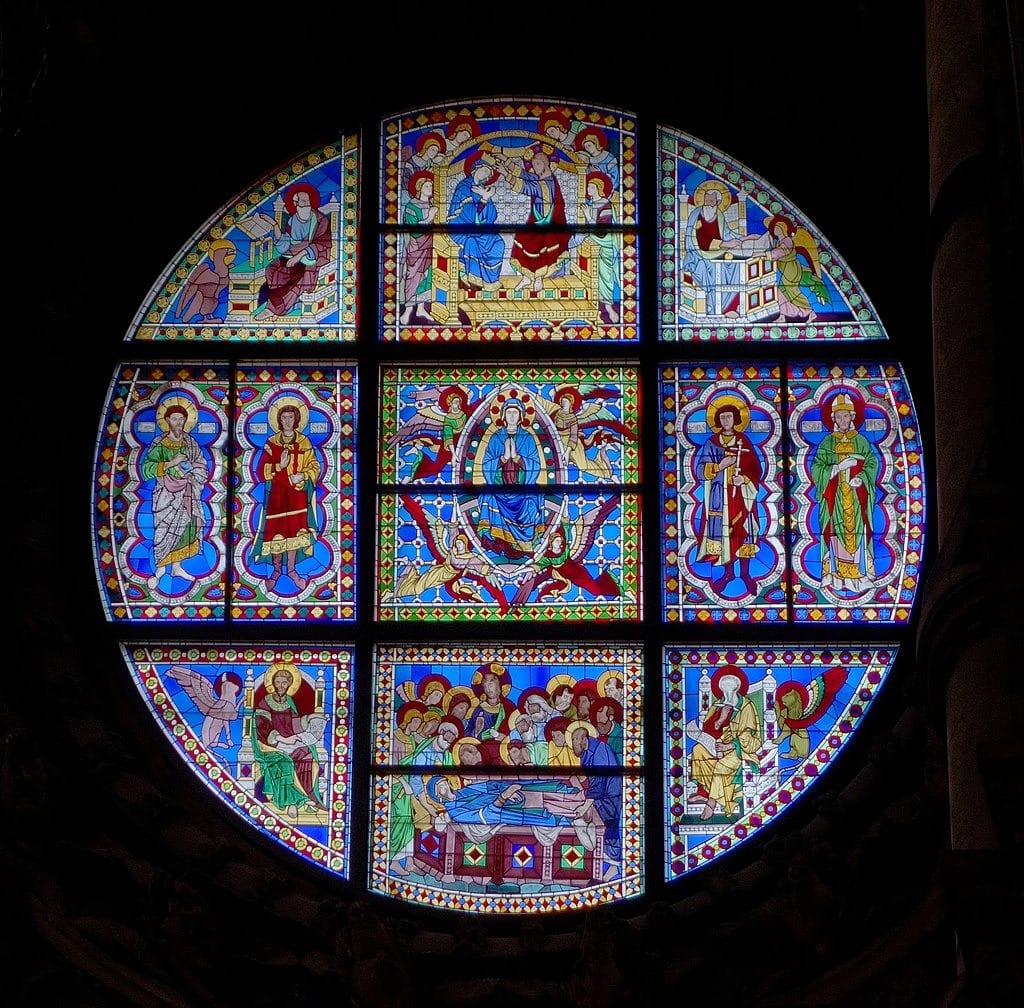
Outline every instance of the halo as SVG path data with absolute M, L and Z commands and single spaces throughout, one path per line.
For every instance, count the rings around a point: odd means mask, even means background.
M 278 671 L 283 670 L 289 672 L 291 679 L 291 683 L 287 691 L 288 696 L 293 696 L 298 690 L 301 684 L 302 680 L 301 674 L 296 666 L 290 662 L 276 662 L 269 667 L 265 673 L 263 681 L 265 687 L 268 692 L 273 692 L 273 680 Z
M 438 395 L 437 400 L 442 410 L 447 411 L 446 401 L 454 395 L 459 401 L 462 409 L 464 412 L 468 402 L 468 396 L 465 390 L 459 385 L 450 385 L 442 388 Z
M 439 152 L 444 152 L 446 145 L 444 137 L 439 133 L 435 131 L 428 131 L 416 139 L 415 144 L 415 149 L 417 154 L 422 154 L 424 147 L 431 142 L 435 143 L 438 148 Z
M 268 421 L 275 433 L 280 433 L 279 413 L 284 406 L 291 406 L 297 408 L 299 412 L 299 421 L 296 425 L 296 431 L 305 430 L 309 418 L 308 405 L 298 396 L 285 394 L 279 397 L 268 407 Z
M 531 686 L 521 691 L 519 698 L 518 709 L 525 712 L 527 707 L 527 701 L 532 697 L 536 696 L 541 700 L 546 708 L 550 708 L 550 704 L 547 693 L 539 686 Z
M 776 225 L 782 223 L 786 227 L 787 235 L 792 236 L 796 229 L 796 225 L 793 219 L 785 213 L 777 213 L 764 218 L 764 223 L 766 230 L 769 235 L 773 232 Z
M 799 698 L 802 710 L 806 710 L 809 703 L 809 694 L 806 685 L 796 680 L 791 680 L 785 681 L 777 686 L 775 690 L 776 703 L 778 704 L 779 699 L 790 692 L 795 692 Z
M 511 677 L 506 667 L 499 662 L 487 662 L 478 667 L 472 677 L 472 684 L 474 691 L 479 696 L 482 691 L 482 684 L 484 676 L 489 673 L 496 675 L 501 683 L 503 696 L 507 694 L 511 685 Z
M 568 397 L 571 402 L 571 409 L 576 412 L 581 408 L 583 400 L 582 396 L 577 388 L 570 386 L 561 386 L 555 390 L 552 396 L 554 402 L 560 405 L 560 400 L 564 397 Z
M 289 188 L 285 193 L 284 197 L 285 207 L 289 214 L 294 214 L 296 211 L 294 200 L 295 195 L 300 192 L 306 192 L 309 198 L 311 209 L 315 211 L 319 209 L 321 199 L 320 194 L 316 187 L 309 183 L 303 182 L 299 182 Z
M 477 697 L 470 687 L 462 685 L 457 685 L 450 688 L 446 693 L 441 705 L 448 713 L 460 697 L 465 697 L 469 704 L 469 711 L 467 714 L 472 711 L 477 702 Z
M 423 700 L 429 689 L 436 684 L 440 688 L 443 695 L 442 699 L 449 693 L 452 688 L 451 682 L 444 676 L 439 673 L 431 673 L 423 677 L 417 687 L 417 695 L 418 699 Z
M 488 186 L 493 184 L 497 181 L 498 173 L 492 162 L 485 159 L 483 150 L 476 150 L 465 159 L 463 167 L 464 173 L 467 177 L 472 176 L 478 164 L 482 163 L 489 169 L 491 173 L 488 179 L 483 181 L 483 186 Z
M 588 138 L 594 138 L 600 148 L 604 151 L 609 150 L 609 144 L 607 136 L 604 130 L 596 126 L 587 126 L 579 131 L 575 139 L 574 146 L 576 150 L 582 150 L 584 141 Z
M 576 678 L 567 673 L 561 673 L 549 678 L 546 688 L 549 699 L 555 689 L 567 684 L 574 693 L 577 682 Z
M 547 109 L 538 117 L 538 132 L 544 135 L 547 124 L 553 121 L 565 132 L 570 131 L 570 122 L 568 116 L 556 109 Z
M 481 131 L 479 124 L 474 116 L 467 113 L 461 113 L 452 117 L 448 122 L 445 128 L 446 136 L 450 139 L 458 131 L 459 127 L 465 125 L 474 138 L 480 135 Z
M 574 687 L 574 695 L 577 696 L 583 692 L 590 692 L 595 700 L 598 696 L 596 679 L 591 678 L 578 679 Z
M 446 715 L 440 718 L 438 726 L 438 734 L 440 734 L 441 727 L 445 725 L 449 725 L 455 729 L 456 733 L 456 741 L 461 737 L 464 730 L 462 723 L 457 718 Z
M 715 179 L 708 179 L 698 185 L 693 194 L 693 201 L 695 205 L 703 205 L 703 196 L 709 190 L 713 189 L 719 192 L 721 197 L 719 204 L 719 210 L 724 213 L 732 201 L 732 196 L 727 186 L 719 180 Z
M 220 697 L 222 694 L 223 685 L 225 681 L 233 682 L 236 686 L 239 693 L 241 692 L 244 686 L 242 678 L 236 673 L 232 671 L 225 671 L 214 681 L 213 690 L 216 696 Z
M 717 432 L 721 429 L 717 421 L 718 414 L 723 406 L 730 405 L 735 407 L 740 413 L 739 420 L 734 429 L 741 432 L 747 428 L 750 422 L 750 413 L 749 404 L 737 395 L 727 394 L 716 396 L 707 408 L 707 415 L 708 425 Z
M 606 688 L 607 682 L 613 678 L 617 679 L 622 685 L 622 692 L 625 693 L 625 676 L 617 669 L 609 669 L 598 675 L 597 682 L 597 688 L 598 694 L 602 697 L 608 696 Z
M 471 736 L 463 736 L 455 740 L 451 748 L 452 757 L 455 764 L 461 764 L 461 752 L 464 747 L 469 746 L 476 748 L 479 752 L 481 744 L 479 740 Z
M 585 181 L 588 186 L 592 182 L 599 183 L 602 191 L 601 194 L 602 198 L 606 199 L 610 196 L 613 186 L 611 178 L 606 172 L 600 171 L 596 171 L 587 173 Z
M 399 727 L 403 729 L 410 716 L 414 714 L 418 715 L 421 719 L 426 710 L 426 705 L 418 700 L 410 700 L 400 705 L 396 713 L 396 721 Z
M 522 416 L 521 426 L 525 428 L 531 427 L 535 421 L 535 410 L 531 396 L 527 393 L 516 388 L 507 391 L 499 392 L 494 398 L 489 408 L 489 418 L 494 427 L 501 427 L 506 410 L 513 405 L 518 408 Z
M 518 748 L 527 748 L 527 752 L 530 752 L 524 741 L 516 739 L 506 738 L 499 743 L 499 754 L 502 763 L 508 766 L 513 766 L 510 754 L 510 750 L 514 744 Z
M 737 666 L 730 664 L 726 664 L 715 670 L 711 677 L 711 689 L 713 694 L 716 698 L 721 699 L 723 695 L 720 686 L 720 680 L 723 676 L 728 674 L 735 675 L 740 681 L 739 694 L 744 696 L 748 693 L 749 683 L 748 678 L 744 671 Z
M 435 184 L 435 177 L 432 171 L 424 169 L 414 172 L 409 178 L 406 185 L 407 191 L 412 198 L 419 198 L 419 193 L 418 184 L 422 181 L 430 181 Z
M 601 697 L 591 706 L 591 719 L 596 723 L 596 719 L 595 715 L 597 710 L 602 707 L 610 707 L 613 712 L 614 720 L 621 725 L 624 719 L 624 713 L 622 703 L 611 697 Z
M 172 406 L 176 406 L 185 410 L 186 418 L 182 429 L 187 432 L 193 428 L 198 419 L 196 404 L 188 396 L 178 393 L 172 393 L 161 400 L 157 406 L 156 413 L 156 421 L 161 430 L 166 433 L 170 430 L 166 418 L 167 409 Z
M 588 735 L 592 738 L 597 738 L 598 734 L 596 726 L 589 721 L 579 720 L 574 720 L 569 723 L 565 730 L 566 737 L 570 739 L 576 730 L 581 728 L 587 731 Z
M 545 723 L 544 730 L 545 737 L 548 742 L 553 741 L 552 736 L 554 731 L 558 730 L 567 733 L 569 725 L 573 723 L 564 715 L 557 715 Z

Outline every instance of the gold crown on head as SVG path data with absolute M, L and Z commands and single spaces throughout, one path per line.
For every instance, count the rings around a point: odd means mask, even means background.
M 841 393 L 832 400 L 831 409 L 834 411 L 843 409 L 853 411 L 855 410 L 854 402 L 849 394 Z

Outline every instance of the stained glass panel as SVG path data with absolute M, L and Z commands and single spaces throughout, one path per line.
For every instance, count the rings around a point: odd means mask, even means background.
M 93 504 L 94 556 L 106 618 L 118 621 L 203 620 L 225 616 L 225 540 L 227 479 L 224 455 L 229 429 L 229 371 L 223 364 L 123 364 L 111 382 L 100 428 L 94 470 Z
M 642 765 L 642 654 L 638 647 L 468 647 L 411 645 L 378 649 L 375 698 L 375 761 L 378 765 L 433 766 L 573 766 L 570 724 L 588 720 L 611 746 L 617 765 L 635 769 Z
M 583 908 L 640 893 L 643 872 L 642 788 L 640 778 L 622 772 L 642 769 L 642 650 L 636 646 L 399 646 L 379 647 L 375 661 L 375 762 L 397 772 L 375 778 L 371 889 L 413 901 L 471 911 L 511 913 Z
M 241 620 L 351 620 L 355 613 L 355 527 L 356 489 L 355 466 L 355 372 L 353 366 L 320 363 L 297 365 L 250 364 L 238 370 L 236 394 L 238 405 L 235 447 L 237 468 L 234 536 L 235 572 L 232 617 Z
M 796 207 L 749 169 L 715 148 L 676 130 L 664 127 L 659 129 L 661 211 L 659 270 L 660 339 L 676 341 L 802 341 L 875 340 L 888 338 L 870 302 L 843 259 Z
M 129 673 L 168 741 L 215 796 L 267 836 L 305 860 L 341 877 L 347 877 L 349 864 L 349 797 L 351 789 L 351 710 L 353 649 L 330 645 L 235 647 L 228 645 L 205 645 L 191 649 L 165 643 L 121 647 Z
M 639 496 L 627 488 L 638 486 L 638 370 L 634 367 L 580 368 L 554 364 L 544 370 L 502 365 L 472 368 L 384 368 L 381 380 L 381 434 L 377 613 L 383 620 L 637 619 L 640 612 L 639 541 Z
M 666 367 L 661 374 L 664 566 L 664 601 L 668 620 L 703 618 L 725 622 L 785 622 L 787 599 L 781 587 L 786 561 L 780 521 L 783 473 L 781 451 L 783 437 L 778 366 L 768 364 L 706 365 Z
M 794 618 L 799 621 L 908 622 L 919 582 L 925 518 L 925 487 L 918 422 L 901 367 L 891 364 L 837 366 L 820 364 L 793 365 L 789 378 L 790 428 L 793 444 L 793 524 Z
M 665 366 L 661 378 L 664 565 L 664 603 L 667 620 L 732 622 L 907 622 L 918 587 L 924 527 L 924 486 L 917 420 L 900 367 L 892 363 L 837 366 L 795 365 L 781 384 L 779 367 L 771 364 Z M 850 409 L 836 411 L 834 398 Z
M 541 102 L 532 99 L 430 107 L 383 122 L 380 215 L 387 228 L 381 237 L 381 334 L 385 340 L 634 340 L 638 338 L 635 156 L 636 140 L 632 115 L 607 109 Z
M 635 366 L 610 365 L 593 367 L 554 362 L 543 368 L 524 368 L 506 364 L 459 368 L 397 367 L 384 369 L 381 376 L 381 439 L 380 480 L 384 483 L 484 484 L 490 480 L 485 471 L 485 448 L 494 434 L 503 407 L 519 399 L 538 444 L 538 471 L 534 481 L 540 484 L 637 484 L 639 477 L 639 372 Z
M 150 293 L 128 331 L 126 339 L 252 342 L 332 342 L 354 340 L 357 321 L 357 252 L 359 149 L 356 136 L 345 136 L 337 142 L 303 154 L 254 183 L 212 216 L 189 240 Z
M 664 697 L 667 738 L 665 782 L 667 821 L 666 878 L 672 880 L 708 864 L 755 835 L 815 785 L 838 757 L 874 700 L 897 655 L 897 647 L 840 643 L 826 647 L 795 644 L 753 648 L 725 646 L 667 648 L 664 655 Z

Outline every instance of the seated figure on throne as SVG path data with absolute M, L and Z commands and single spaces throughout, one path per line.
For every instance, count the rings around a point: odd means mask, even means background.
M 747 694 L 746 679 L 737 667 L 726 665 L 719 669 L 712 678 L 712 689 L 716 698 L 706 716 L 700 721 L 693 721 L 687 727 L 687 734 L 696 741 L 690 755 L 691 775 L 696 785 L 696 799 L 702 801 L 701 820 L 708 820 L 716 811 L 732 819 L 741 811 L 743 763 L 756 764 L 763 741 L 761 719 L 754 703 Z
M 257 768 L 256 795 L 280 809 L 293 819 L 300 812 L 326 812 L 326 797 L 324 791 L 324 732 L 326 720 L 322 712 L 314 711 L 314 691 L 295 665 L 280 661 L 269 668 L 263 682 L 255 692 L 252 726 L 252 743 Z
M 482 151 L 476 151 L 464 160 L 464 176 L 457 185 L 449 202 L 446 223 L 450 226 L 468 230 L 452 230 L 450 237 L 458 247 L 460 279 L 464 284 L 473 287 L 493 287 L 499 283 L 505 251 L 504 240 L 499 232 L 489 229 L 497 221 L 497 211 L 493 201 L 495 186 L 498 176 L 492 163 L 484 157 Z
M 511 190 L 528 196 L 530 201 L 525 230 L 515 232 L 509 265 L 522 277 L 516 289 L 531 287 L 536 293 L 542 289 L 544 278 L 556 275 L 569 257 L 570 232 L 564 228 L 567 222 L 564 197 L 559 181 L 553 170 L 553 150 L 545 145 L 529 150 L 528 167 L 522 159 L 497 156 L 497 171 L 504 176 Z
M 718 287 L 737 285 L 740 279 L 739 264 L 732 261 L 731 252 L 743 252 L 745 237 L 730 226 L 725 215 L 732 198 L 727 186 L 716 179 L 709 179 L 699 185 L 694 192 L 694 207 L 686 222 L 682 268 L 685 276 L 706 293 L 706 313 L 733 317 L 738 314 L 739 294 L 735 292 L 722 293 L 720 302 Z

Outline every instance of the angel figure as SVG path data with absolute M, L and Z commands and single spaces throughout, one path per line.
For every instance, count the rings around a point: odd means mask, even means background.
M 481 588 L 497 603 L 501 612 L 507 611 L 508 603 L 493 575 L 493 565 L 485 556 L 473 550 L 469 536 L 453 521 L 433 520 L 427 517 L 419 503 L 408 495 L 401 499 L 423 534 L 430 552 L 436 562 L 421 571 L 409 563 L 399 578 L 391 597 L 396 598 L 418 596 L 430 589 L 442 586 L 458 601 L 470 601 L 482 604 L 486 601 L 480 593 Z
M 830 303 L 828 293 L 822 280 L 818 247 L 811 234 L 784 214 L 776 214 L 765 221 L 770 243 L 770 254 L 779 272 L 778 299 L 783 317 L 788 321 L 812 322 L 817 317 L 804 290 L 809 289 L 820 306 Z
M 241 678 L 233 672 L 223 672 L 214 683 L 190 668 L 175 665 L 167 674 L 179 683 L 204 717 L 201 734 L 205 748 L 232 748 L 234 744 L 231 737 L 230 724 L 238 718 L 240 709 L 240 696 L 243 685 Z
M 451 463 L 456 443 L 472 410 L 467 393 L 462 387 L 453 385 L 442 388 L 432 387 L 415 392 L 416 411 L 388 441 L 388 450 L 411 447 L 420 453 L 411 474 L 414 481 L 438 475 Z M 428 448 L 434 449 L 434 456 L 429 455 Z
M 810 746 L 808 728 L 820 719 L 829 709 L 848 677 L 848 670 L 841 667 L 833 667 L 814 677 L 805 685 L 794 680 L 781 683 L 775 690 L 775 703 L 779 729 L 778 748 L 780 756 L 793 759 L 804 759 L 808 754 Z
M 218 316 L 224 318 L 230 270 L 236 259 L 236 249 L 233 243 L 225 239 L 216 239 L 210 243 L 206 258 L 188 278 L 179 301 L 178 318 L 187 325 L 198 317 L 199 322 L 210 320 Z
M 607 408 L 604 401 L 618 397 L 619 392 L 613 388 L 564 386 L 556 389 L 550 400 L 542 400 L 542 404 L 554 423 L 563 447 L 565 456 L 580 472 L 602 480 L 612 479 L 613 471 L 605 445 L 621 443 L 622 438 L 636 440 L 636 432 L 629 429 Z M 593 449 L 597 449 L 593 457 L 587 454 Z
M 553 529 L 541 551 L 526 568 L 527 572 L 520 582 L 511 604 L 516 607 L 525 604 L 536 590 L 536 602 L 548 597 L 563 595 L 575 586 L 596 596 L 619 598 L 622 590 L 609 570 L 603 570 L 597 577 L 584 566 L 583 561 L 593 544 L 598 531 L 605 519 L 616 507 L 616 499 L 609 498 L 570 522 L 565 522 Z

